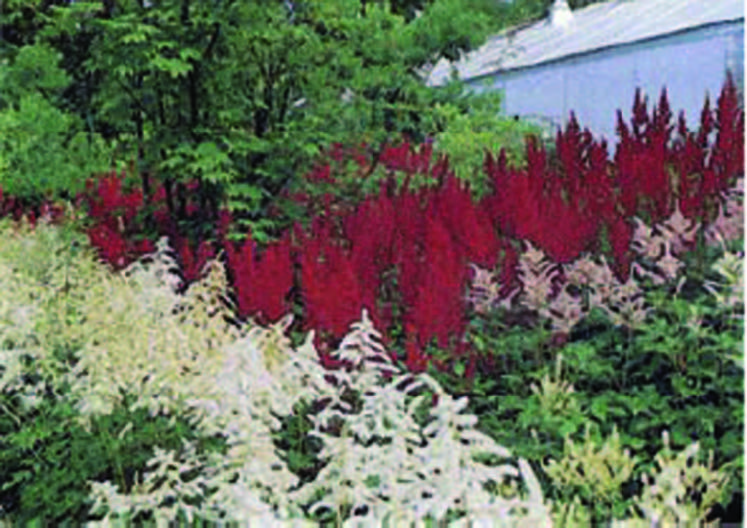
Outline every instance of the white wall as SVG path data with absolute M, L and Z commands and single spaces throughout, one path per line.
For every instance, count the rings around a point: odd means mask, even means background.
M 582 56 L 513 72 L 504 73 L 499 77 L 472 80 L 468 84 L 476 90 L 484 89 L 481 85 L 486 83 L 493 88 L 504 90 L 504 110 L 506 114 L 548 120 L 558 123 L 565 122 L 573 109 L 582 127 L 588 127 L 597 138 L 604 136 L 612 148 L 616 140 L 616 110 L 622 109 L 624 119 L 629 121 L 636 87 L 640 87 L 649 100 L 649 106 L 657 104 L 662 88 L 666 85 L 671 109 L 675 117 L 684 109 L 689 127 L 697 127 L 705 98 L 708 92 L 713 107 L 723 85 L 727 66 L 738 70 L 736 77 L 739 84 L 743 84 L 744 53 L 744 24 L 740 22 L 708 27 L 650 41 L 599 51 Z

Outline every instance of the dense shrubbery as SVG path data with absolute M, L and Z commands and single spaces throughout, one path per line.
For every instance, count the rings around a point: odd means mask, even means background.
M 91 266 L 93 253 L 83 247 L 75 260 L 68 258 L 72 241 L 39 224 L 34 232 L 5 233 L 0 277 L 8 304 L 1 313 L 3 345 L 3 455 L 7 508 L 14 518 L 85 519 L 94 500 L 97 512 L 169 519 L 190 514 L 208 520 L 227 508 L 232 515 L 312 514 L 308 507 L 326 498 L 330 505 L 317 520 L 372 514 L 379 520 L 398 503 L 397 515 L 414 513 L 408 504 L 430 504 L 456 521 L 461 512 L 513 525 L 495 509 L 510 504 L 512 493 L 499 478 L 488 489 L 507 497 L 508 503 L 495 502 L 491 513 L 475 508 L 476 488 L 453 503 L 477 466 L 455 464 L 462 446 L 450 436 L 464 405 L 481 417 L 477 426 L 492 438 L 502 438 L 513 454 L 527 454 L 543 484 L 541 493 L 556 526 L 597 523 L 633 515 L 681 522 L 704 517 L 715 503 L 727 504 L 740 469 L 741 367 L 733 348 L 741 333 L 743 301 L 716 304 L 703 297 L 694 310 L 652 291 L 648 299 L 669 328 L 694 334 L 667 338 L 653 319 L 633 330 L 614 328 L 599 314 L 578 325 L 562 349 L 549 350 L 545 339 L 504 341 L 502 332 L 485 327 L 474 333 L 491 353 L 467 383 L 434 371 L 456 397 L 469 393 L 469 400 L 454 400 L 427 377 L 400 376 L 365 316 L 331 357 L 346 369 L 322 369 L 310 335 L 304 345 L 290 351 L 287 319 L 269 330 L 251 326 L 239 333 L 222 319 L 230 313 L 221 298 L 227 283 L 219 268 L 209 268 L 207 277 L 178 297 L 173 262 L 161 245 L 151 264 L 137 265 L 112 282 L 102 267 Z M 415 423 L 423 435 L 436 434 L 426 448 L 447 454 L 398 452 Z M 526 497 L 531 515 L 544 515 L 528 465 L 519 465 L 533 495 Z M 397 491 L 382 486 L 396 466 L 418 475 L 397 484 Z M 419 393 L 420 406 L 403 394 L 417 379 L 429 389 Z M 698 442 L 675 459 L 666 454 L 669 439 L 676 452 L 690 444 L 694 428 Z M 561 352 L 564 364 L 551 374 L 545 364 Z M 516 526 L 537 525 L 541 518 L 522 518 L 516 510 Z M 714 448 L 716 473 L 699 453 Z M 476 442 L 465 416 L 464 428 L 452 432 Z M 477 457 L 498 474 L 511 466 L 493 466 L 495 459 Z M 47 265 L 33 265 L 29 254 L 45 255 Z M 46 468 L 60 456 L 71 461 L 68 465 Z M 288 470 L 273 466 L 275 448 Z M 488 325 L 504 319 L 499 313 L 483 318 Z M 283 492 L 298 476 L 304 486 Z M 656 486 L 644 485 L 645 474 L 653 476 Z M 56 491 L 55 500 L 34 490 Z M 275 435 L 258 434 L 270 425 Z M 91 493 L 80 484 L 89 478 Z
M 11 66 L 0 66 L 0 181 L 3 191 L 25 201 L 27 206 L 43 197 L 66 195 L 72 196 L 83 189 L 81 175 L 99 172 L 111 165 L 111 153 L 99 135 L 90 132 L 79 117 L 60 108 L 63 91 L 71 79 L 57 64 L 63 56 L 47 46 L 40 45 L 21 48 Z
M 441 116 L 459 125 L 414 149 L 410 143 L 333 144 L 304 180 L 282 190 L 273 188 L 285 152 L 317 144 L 295 128 L 289 144 L 273 140 L 273 161 L 262 133 L 238 134 L 230 157 L 208 140 L 174 151 L 171 136 L 149 145 L 168 177 L 159 183 L 134 170 L 123 180 L 113 173 L 76 188 L 81 163 L 97 158 L 71 147 L 84 144 L 48 128 L 50 158 L 40 164 L 33 143 L 16 134 L 0 148 L 0 166 L 6 186 L 0 210 L 36 222 L 47 215 L 67 226 L 57 244 L 47 228 L 36 229 L 43 244 L 22 242 L 15 233 L 2 246 L 0 320 L 3 360 L 0 426 L 1 505 L 22 521 L 32 517 L 84 519 L 93 501 L 84 481 L 115 481 L 126 498 L 99 484 L 95 496 L 130 512 L 180 505 L 215 514 L 208 496 L 219 492 L 221 508 L 261 488 L 256 511 L 280 513 L 293 495 L 299 516 L 326 495 L 334 503 L 316 520 L 346 517 L 357 511 L 344 494 L 355 492 L 373 509 L 417 503 L 417 487 L 441 482 L 445 474 L 415 475 L 397 494 L 363 479 L 365 453 L 396 451 L 414 466 L 391 427 L 372 441 L 365 417 L 387 408 L 403 423 L 425 428 L 428 409 L 402 409 L 408 401 L 386 373 L 378 387 L 345 392 L 359 378 L 349 372 L 351 334 L 382 364 L 438 381 L 422 399 L 452 403 L 448 396 L 469 395 L 468 410 L 480 418 L 479 429 L 514 454 L 530 461 L 556 525 L 600 523 L 632 516 L 678 521 L 715 515 L 732 520 L 742 515 L 717 510 L 742 500 L 743 397 L 742 198 L 729 190 L 743 181 L 744 116 L 730 81 L 712 112 L 706 104 L 698 131 L 690 133 L 681 115 L 674 137 L 665 93 L 651 114 L 638 93 L 630 126 L 620 121 L 615 159 L 573 120 L 558 135 L 552 152 L 530 138 L 522 160 L 518 150 L 485 155 L 482 178 L 474 173 L 475 145 L 501 134 L 501 125 L 451 112 L 448 100 Z M 30 96 L 2 102 L 0 128 L 76 121 L 45 98 L 65 85 L 51 52 L 24 46 L 0 84 L 18 89 L 25 67 L 42 71 Z M 206 423 L 186 410 L 231 398 L 206 392 L 206 400 L 194 399 L 227 354 L 235 359 L 248 349 L 260 354 L 248 360 L 267 389 L 256 406 L 230 400 L 236 411 L 253 409 L 243 422 L 216 411 Z M 234 220 L 214 183 L 230 178 L 234 194 L 248 199 L 254 232 L 230 233 Z M 182 59 L 160 57 L 158 71 L 137 89 L 168 101 L 164 75 L 192 64 L 189 49 Z M 312 329 L 316 338 L 300 346 L 306 386 L 279 374 L 277 366 L 289 362 L 289 339 Z M 380 118 L 415 137 L 405 93 Z M 142 290 L 119 292 L 93 260 L 99 257 Z M 40 204 L 40 193 L 76 196 L 75 222 L 59 205 Z M 314 423 L 333 412 L 320 393 L 338 402 L 337 419 L 355 424 L 355 439 L 337 423 Z M 243 164 L 268 178 L 260 184 L 237 182 L 232 171 Z M 168 484 L 183 488 L 170 492 L 161 484 L 175 463 L 194 463 L 194 468 Z M 132 21 L 118 38 L 135 45 L 151 23 Z M 329 453 L 354 442 L 355 472 Z M 157 250 L 158 277 L 144 272 L 136 259 Z M 246 466 L 253 449 L 268 455 L 278 467 Z M 141 139 L 153 139 L 168 123 L 160 116 Z M 710 450 L 717 472 L 686 461 L 689 456 L 703 461 Z M 387 21 L 388 13 L 375 11 L 362 30 Z M 660 470 L 666 485 L 645 486 L 645 477 Z M 365 307 L 386 351 L 366 320 L 350 334 Z M 220 266 L 204 266 L 216 257 L 223 263 L 231 285 L 228 291 Z M 119 99 L 98 117 L 124 111 Z M 663 455 L 670 446 L 684 454 L 675 462 Z M 319 118 L 302 110 L 294 126 Z M 16 175 L 39 169 L 40 178 L 20 180 Z M 262 120 L 262 103 L 252 107 L 254 124 Z M 450 495 L 451 519 L 463 508 Z M 300 37 L 283 26 L 273 37 Z M 173 255 L 155 240 L 168 235 Z M 350 124 L 355 102 L 339 119 Z M 388 111 L 397 106 L 408 116 L 396 119 Z M 304 485 L 285 496 L 296 476 Z M 244 443 L 259 427 L 268 434 Z M 51 467 L 58 457 L 70 462 L 54 471 Z M 326 19 L 312 9 L 306 22 Z M 254 326 L 282 320 L 270 331 Z M 161 469 L 145 466 L 154 453 Z M 305 389 L 306 399 L 283 398 Z M 160 447 L 177 454 L 171 463 Z M 103 32 L 120 29 L 102 21 Z M 454 156 L 456 176 L 444 151 Z
M 336 141 L 358 143 L 363 137 L 375 149 L 405 132 L 419 142 L 444 130 L 448 123 L 434 114 L 436 105 L 453 119 L 464 113 L 469 101 L 458 84 L 437 90 L 423 84 L 423 69 L 443 56 L 452 59 L 479 45 L 498 26 L 510 22 L 505 9 L 480 0 L 452 0 L 375 3 L 348 0 L 226 4 L 209 8 L 198 3 L 164 2 L 149 5 L 131 1 L 100 5 L 83 2 L 37 2 L 21 0 L 2 4 L 0 131 L 0 185 L 20 198 L 48 192 L 56 198 L 65 191 L 75 194 L 91 172 L 112 166 L 111 153 L 119 164 L 135 158 L 141 178 L 137 183 L 147 203 L 154 187 L 161 183 L 170 194 L 178 182 L 198 181 L 204 211 L 209 217 L 226 204 L 242 229 L 249 226 L 258 237 L 288 225 L 267 214 L 281 192 L 293 184 L 322 148 Z M 521 127 L 509 127 L 515 138 L 520 140 Z M 41 144 L 48 151 L 43 159 L 36 155 Z
M 238 244 L 228 239 L 229 214 L 222 210 L 218 224 L 209 224 L 194 196 L 199 195 L 197 182 L 184 186 L 177 205 L 164 187 L 156 188 L 150 205 L 158 234 L 170 236 L 178 253 L 185 286 L 196 277 L 205 261 L 224 248 L 240 316 L 274 320 L 290 310 L 302 315 L 306 328 L 314 328 L 321 334 L 337 340 L 356 317 L 356 306 L 368 307 L 377 326 L 399 347 L 406 345 L 410 368 L 424 368 L 426 360 L 423 352 L 433 341 L 456 352 L 464 349 L 463 335 L 469 316 L 465 300 L 469 262 L 490 269 L 499 264 L 501 293 L 508 294 L 517 284 L 517 252 L 523 239 L 534 244 L 556 262 L 569 263 L 586 251 L 607 256 L 618 279 L 630 276 L 635 214 L 655 224 L 679 209 L 687 219 L 710 225 L 716 222 L 721 193 L 736 181 L 743 157 L 743 116 L 732 84 L 725 85 L 715 117 L 706 107 L 698 134 L 688 132 L 681 117 L 678 136 L 670 143 L 670 112 L 664 95 L 650 118 L 643 101 L 637 96 L 631 128 L 620 122 L 621 141 L 611 165 L 605 148 L 573 122 L 557 137 L 557 159 L 548 160 L 546 152 L 534 141 L 527 142 L 527 168 L 509 168 L 501 154 L 496 161 L 489 154 L 484 167 L 494 190 L 475 203 L 467 186 L 451 174 L 445 157 L 432 162 L 432 146 L 424 145 L 415 153 L 407 143 L 384 149 L 373 162 L 360 152 L 349 151 L 360 178 L 336 177 L 347 168 L 344 149 L 336 145 L 330 153 L 334 163 L 318 167 L 307 176 L 321 191 L 289 195 L 312 220 L 305 230 L 300 224 L 260 250 L 250 236 Z M 153 250 L 152 240 L 135 238 L 143 231 L 140 215 L 145 199 L 138 189 L 125 193 L 116 175 L 100 180 L 84 199 L 94 222 L 88 235 L 107 261 L 120 268 L 144 251 Z M 200 227 L 189 238 L 183 234 L 184 221 Z M 179 210 L 182 223 L 172 221 L 169 210 Z M 714 127 L 717 132 L 713 146 L 706 141 Z M 677 168 L 694 176 L 679 178 Z M 335 291 L 343 292 L 346 300 L 342 303 Z M 436 185 L 422 185 L 430 177 Z

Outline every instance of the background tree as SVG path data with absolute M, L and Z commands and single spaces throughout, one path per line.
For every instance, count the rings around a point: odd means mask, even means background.
M 423 70 L 441 57 L 456 60 L 460 54 L 482 44 L 487 36 L 526 13 L 535 13 L 535 0 L 524 0 L 508 6 L 484 0 L 458 0 L 379 2 L 356 0 L 283 1 L 165 0 L 145 4 L 143 0 L 105 0 L 101 2 L 81 2 L 14 0 L 3 6 L 3 57 L 12 65 L 21 49 L 46 44 L 63 53 L 59 65 L 70 76 L 57 108 L 74 116 L 91 132 L 111 142 L 122 164 L 136 158 L 146 200 L 151 192 L 153 174 L 164 182 L 171 213 L 180 217 L 179 197 L 184 180 L 199 179 L 204 224 L 214 216 L 221 202 L 226 201 L 240 221 L 249 225 L 259 237 L 279 226 L 266 212 L 280 192 L 289 188 L 330 142 L 367 143 L 375 156 L 380 146 L 407 133 L 415 142 L 444 131 L 444 122 L 433 110 L 450 104 L 466 113 L 469 107 L 458 83 L 437 90 L 423 86 Z

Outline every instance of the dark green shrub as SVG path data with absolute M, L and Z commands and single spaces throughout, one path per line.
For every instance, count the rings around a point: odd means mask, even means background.
M 4 393 L 0 398 L 3 411 L 0 415 L 0 480 L 3 484 L 0 496 L 0 505 L 13 521 L 24 524 L 33 519 L 41 519 L 49 523 L 71 522 L 82 523 L 92 519 L 88 514 L 92 503 L 88 496 L 87 481 L 91 480 L 116 482 L 122 490 L 129 492 L 136 481 L 143 474 L 156 446 L 169 450 L 180 450 L 183 440 L 193 440 L 198 437 L 185 416 L 170 417 L 161 415 L 150 417 L 146 408 L 131 412 L 121 405 L 110 415 L 94 418 L 90 432 L 76 421 L 78 413 L 71 402 L 49 390 L 35 407 L 27 413 L 18 394 Z M 198 444 L 200 450 L 221 451 L 224 445 L 221 438 L 202 438 Z
M 536 471 L 550 459 L 561 460 L 565 436 L 581 441 L 586 423 L 592 425 L 595 439 L 609 436 L 616 425 L 622 444 L 640 459 L 630 479 L 623 487 L 620 501 L 610 511 L 623 512 L 639 489 L 638 479 L 653 468 L 654 455 L 662 449 L 662 432 L 667 430 L 673 449 L 680 450 L 697 440 L 702 450 L 715 452 L 714 465 L 732 473 L 731 488 L 735 501 L 742 495 L 744 402 L 743 367 L 739 360 L 742 351 L 743 319 L 734 317 L 733 309 L 719 306 L 701 285 L 710 272 L 689 275 L 677 297 L 673 285 L 647 289 L 646 298 L 653 310 L 643 327 L 633 330 L 614 327 L 598 309 L 574 328 L 565 346 L 555 349 L 548 344 L 549 333 L 541 327 L 528 328 L 506 325 L 507 312 L 498 312 L 472 321 L 472 342 L 482 356 L 472 383 L 434 371 L 434 375 L 445 388 L 470 396 L 470 411 L 480 416 L 479 428 L 532 463 Z M 548 499 L 560 499 L 562 494 L 542 472 L 538 471 Z M 555 358 L 562 354 L 562 373 L 556 370 Z

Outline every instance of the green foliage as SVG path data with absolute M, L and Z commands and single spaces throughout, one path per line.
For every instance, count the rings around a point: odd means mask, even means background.
M 649 287 L 645 298 L 653 310 L 645 325 L 634 331 L 614 327 L 598 308 L 574 328 L 567 344 L 557 350 L 550 346 L 547 330 L 524 319 L 524 328 L 518 326 L 516 316 L 504 310 L 473 320 L 471 334 L 472 345 L 482 356 L 473 382 L 434 371 L 433 375 L 453 392 L 470 396 L 470 410 L 481 417 L 480 428 L 503 445 L 508 445 L 519 455 L 536 462 L 564 460 L 564 445 L 568 440 L 602 449 L 603 439 L 618 431 L 619 441 L 637 461 L 630 475 L 603 500 L 600 492 L 589 489 L 571 492 L 567 485 L 568 470 L 540 475 L 546 495 L 567 506 L 579 500 L 574 514 L 569 509 L 564 515 L 581 515 L 579 507 L 594 519 L 621 518 L 632 506 L 634 497 L 640 490 L 643 475 L 656 469 L 655 456 L 663 447 L 662 432 L 667 431 L 674 449 L 683 449 L 696 440 L 703 451 L 714 453 L 713 466 L 734 476 L 724 486 L 723 507 L 741 487 L 743 471 L 744 379 L 742 353 L 743 317 L 736 317 L 732 306 L 719 304 L 703 287 L 704 281 L 715 278 L 710 272 L 688 274 L 677 295 L 673 286 Z M 585 439 L 585 427 L 592 427 L 592 437 Z
M 314 415 L 312 404 L 298 404 L 293 415 L 284 418 L 282 426 L 275 437 L 275 445 L 284 453 L 281 457 L 286 463 L 289 469 L 300 478 L 303 484 L 314 480 L 323 465 L 318 457 L 322 447 L 321 441 L 317 438 L 310 436 L 309 434 L 315 427 L 309 417 Z
M 57 197 L 67 193 L 82 191 L 85 175 L 106 169 L 109 161 L 109 151 L 100 136 L 85 132 L 79 117 L 62 110 L 61 92 L 69 83 L 69 77 L 57 65 L 61 58 L 59 53 L 44 45 L 34 45 L 21 48 L 10 65 L 0 66 L 0 176 L 0 185 L 4 192 L 20 198 Z
M 464 97 L 460 85 L 437 89 L 426 87 L 422 81 L 423 68 L 443 56 L 453 59 L 479 44 L 501 24 L 506 12 L 479 0 L 387 3 L 338 0 L 284 3 L 221 3 L 214 5 L 168 1 L 145 7 L 131 0 L 114 5 L 80 2 L 69 5 L 36 6 L 27 1 L 8 4 L 8 31 L 19 31 L 6 48 L 12 53 L 44 44 L 64 53 L 63 66 L 72 80 L 62 95 L 66 106 L 90 129 L 116 142 L 118 155 L 125 160 L 138 158 L 138 171 L 156 175 L 168 184 L 194 178 L 214 183 L 208 202 L 214 211 L 225 199 L 239 220 L 261 236 L 276 229 L 278 220 L 266 214 L 279 194 L 308 169 L 322 147 L 334 142 L 357 144 L 363 140 L 374 148 L 405 133 L 416 143 L 444 129 L 435 107 Z M 27 33 L 36 36 L 36 44 L 30 46 Z M 20 22 L 26 16 L 33 22 L 29 27 Z M 448 119 L 457 119 L 451 108 Z
M 90 520 L 89 511 L 92 504 L 87 486 L 89 480 L 110 480 L 118 482 L 122 490 L 129 490 L 143 474 L 156 446 L 171 450 L 181 449 L 183 439 L 191 440 L 197 438 L 186 417 L 149 416 L 146 408 L 132 412 L 123 407 L 117 408 L 112 414 L 95 419 L 89 431 L 76 421 L 78 414 L 73 403 L 64 397 L 53 394 L 51 389 L 30 407 L 18 394 L 5 393 L 0 396 L 2 407 L 0 453 L 0 480 L 2 484 L 2 508 L 16 522 L 25 523 L 34 518 L 40 518 L 53 523 L 74 521 L 80 523 Z M 220 439 L 202 439 L 202 447 L 215 451 L 222 449 Z
M 38 92 L 46 98 L 55 101 L 59 100 L 63 90 L 70 82 L 70 78 L 58 65 L 62 57 L 60 53 L 48 46 L 41 45 L 25 46 L 19 49 L 12 63 L 0 69 L 0 87 L 2 87 L 0 101 L 0 109 L 6 108 L 21 100 L 24 95 Z
M 483 168 L 486 150 L 496 157 L 501 149 L 505 147 L 509 165 L 521 165 L 525 160 L 525 139 L 526 135 L 542 136 L 543 130 L 537 126 L 509 118 L 501 117 L 501 94 L 487 91 L 469 97 L 465 108 L 459 108 L 463 105 L 451 104 L 440 105 L 435 108 L 436 119 L 443 131 L 435 137 L 435 153 L 447 155 L 451 167 L 459 177 L 468 180 L 480 196 L 487 191 Z
M 562 504 L 572 504 L 574 499 L 578 497 L 591 511 L 592 524 L 600 524 L 609 519 L 625 517 L 630 507 L 627 501 L 623 500 L 622 487 L 632 475 L 635 464 L 635 458 L 630 456 L 629 450 L 622 447 L 619 434 L 614 428 L 610 437 L 603 444 L 599 438 L 592 439 L 590 424 L 586 425 L 583 443 L 575 443 L 566 437 L 562 459 L 551 461 L 543 468 L 563 495 Z

